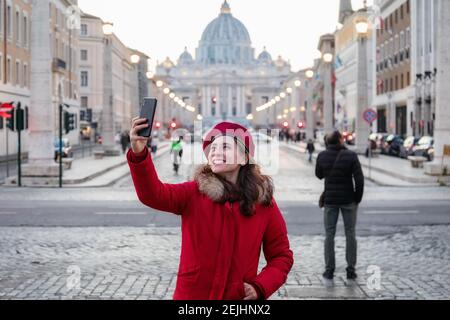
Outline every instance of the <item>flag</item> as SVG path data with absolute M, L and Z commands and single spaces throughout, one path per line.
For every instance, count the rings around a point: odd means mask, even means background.
M 343 66 L 343 63 L 339 55 L 337 55 L 335 61 L 335 69 L 338 69 Z
M 332 75 L 332 83 L 334 87 L 337 81 L 337 78 L 335 72 L 333 72 Z
M 384 20 L 381 16 L 379 17 L 380 23 L 379 21 L 380 25 L 380 29 L 384 30 L 385 25 Z

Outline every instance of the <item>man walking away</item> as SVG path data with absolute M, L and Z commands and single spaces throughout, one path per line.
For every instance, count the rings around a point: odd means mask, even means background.
M 357 260 L 357 244 L 355 231 L 358 207 L 363 198 L 364 186 L 364 178 L 360 163 L 357 154 L 347 149 L 344 144 L 344 139 L 339 131 L 336 131 L 327 136 L 327 149 L 319 154 L 316 166 L 316 176 L 320 179 L 325 179 L 324 204 L 324 223 L 326 232 L 325 247 L 325 263 L 326 267 L 323 277 L 328 280 L 332 280 L 334 276 L 335 266 L 335 243 L 334 241 L 339 214 L 341 210 L 344 222 L 346 241 L 347 279 L 352 280 L 356 279 L 357 275 L 355 271 Z
M 315 152 L 315 148 L 314 143 L 312 139 L 309 139 L 307 144 L 307 148 L 306 148 L 309 154 L 309 162 L 312 163 L 312 161 L 313 153 Z
M 120 136 L 120 141 L 122 148 L 123 153 L 125 154 L 127 151 L 129 147 L 130 143 L 130 137 L 127 131 L 123 131 L 123 132 Z

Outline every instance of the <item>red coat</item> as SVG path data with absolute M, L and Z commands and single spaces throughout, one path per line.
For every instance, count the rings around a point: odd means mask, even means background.
M 146 148 L 141 159 L 136 158 L 130 149 L 127 157 L 137 195 L 140 201 L 147 206 L 162 211 L 181 215 L 182 245 L 176 288 L 173 299 L 178 300 L 240 300 L 244 298 L 244 282 L 253 284 L 266 300 L 284 284 L 293 264 L 293 253 L 290 248 L 285 221 L 274 199 L 271 207 L 256 206 L 256 214 L 250 218 L 241 214 L 238 203 L 229 203 L 221 204 L 217 202 L 223 191 L 223 184 L 213 175 L 207 175 L 197 172 L 193 181 L 180 184 L 163 184 L 159 179 L 149 152 Z M 259 274 L 257 274 L 261 248 L 262 246 L 267 264 Z

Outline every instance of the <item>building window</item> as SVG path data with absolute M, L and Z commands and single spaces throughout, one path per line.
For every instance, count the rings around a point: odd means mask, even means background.
M 24 17 L 23 20 L 23 43 L 24 47 L 27 47 L 28 45 L 28 21 L 27 17 Z
M 87 36 L 88 34 L 88 28 L 87 24 L 81 24 L 81 36 Z
M 11 83 L 11 72 L 12 74 L 11 60 L 10 58 L 7 58 L 7 82 Z
M 88 72 L 86 71 L 82 71 L 81 74 L 81 86 L 83 87 L 87 87 L 88 85 Z
M 15 20 L 16 18 L 15 29 L 16 29 L 15 31 L 16 43 L 19 44 L 20 42 L 20 14 L 17 10 L 16 12 L 16 15 Z
M 16 85 L 20 85 L 20 62 L 16 61 L 15 68 L 15 83 Z
M 81 50 L 81 60 L 83 61 L 87 61 L 88 59 L 88 51 L 86 50 Z
M 81 98 L 81 107 L 84 108 L 88 108 L 88 97 L 84 96 L 82 97 Z
M 23 70 L 23 83 L 25 87 L 28 87 L 28 66 L 25 64 L 24 63 Z
M 7 34 L 8 38 L 12 38 L 12 19 L 11 6 L 8 5 L 7 8 Z
M 404 17 L 404 5 L 402 4 L 400 8 L 400 19 L 403 19 Z
M 411 1 L 407 0 L 406 5 L 406 13 L 409 14 L 410 12 L 410 2 Z
M 407 72 L 406 82 L 406 86 L 409 86 L 410 84 L 410 72 Z

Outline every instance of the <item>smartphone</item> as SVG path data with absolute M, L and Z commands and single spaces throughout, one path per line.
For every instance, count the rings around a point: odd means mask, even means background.
M 145 128 L 138 132 L 138 135 L 142 137 L 146 137 L 147 138 L 151 136 L 153 123 L 157 105 L 157 99 L 155 98 L 144 98 L 140 113 L 140 118 L 145 119 L 143 118 L 147 119 L 147 123 L 149 124 L 149 127 Z

